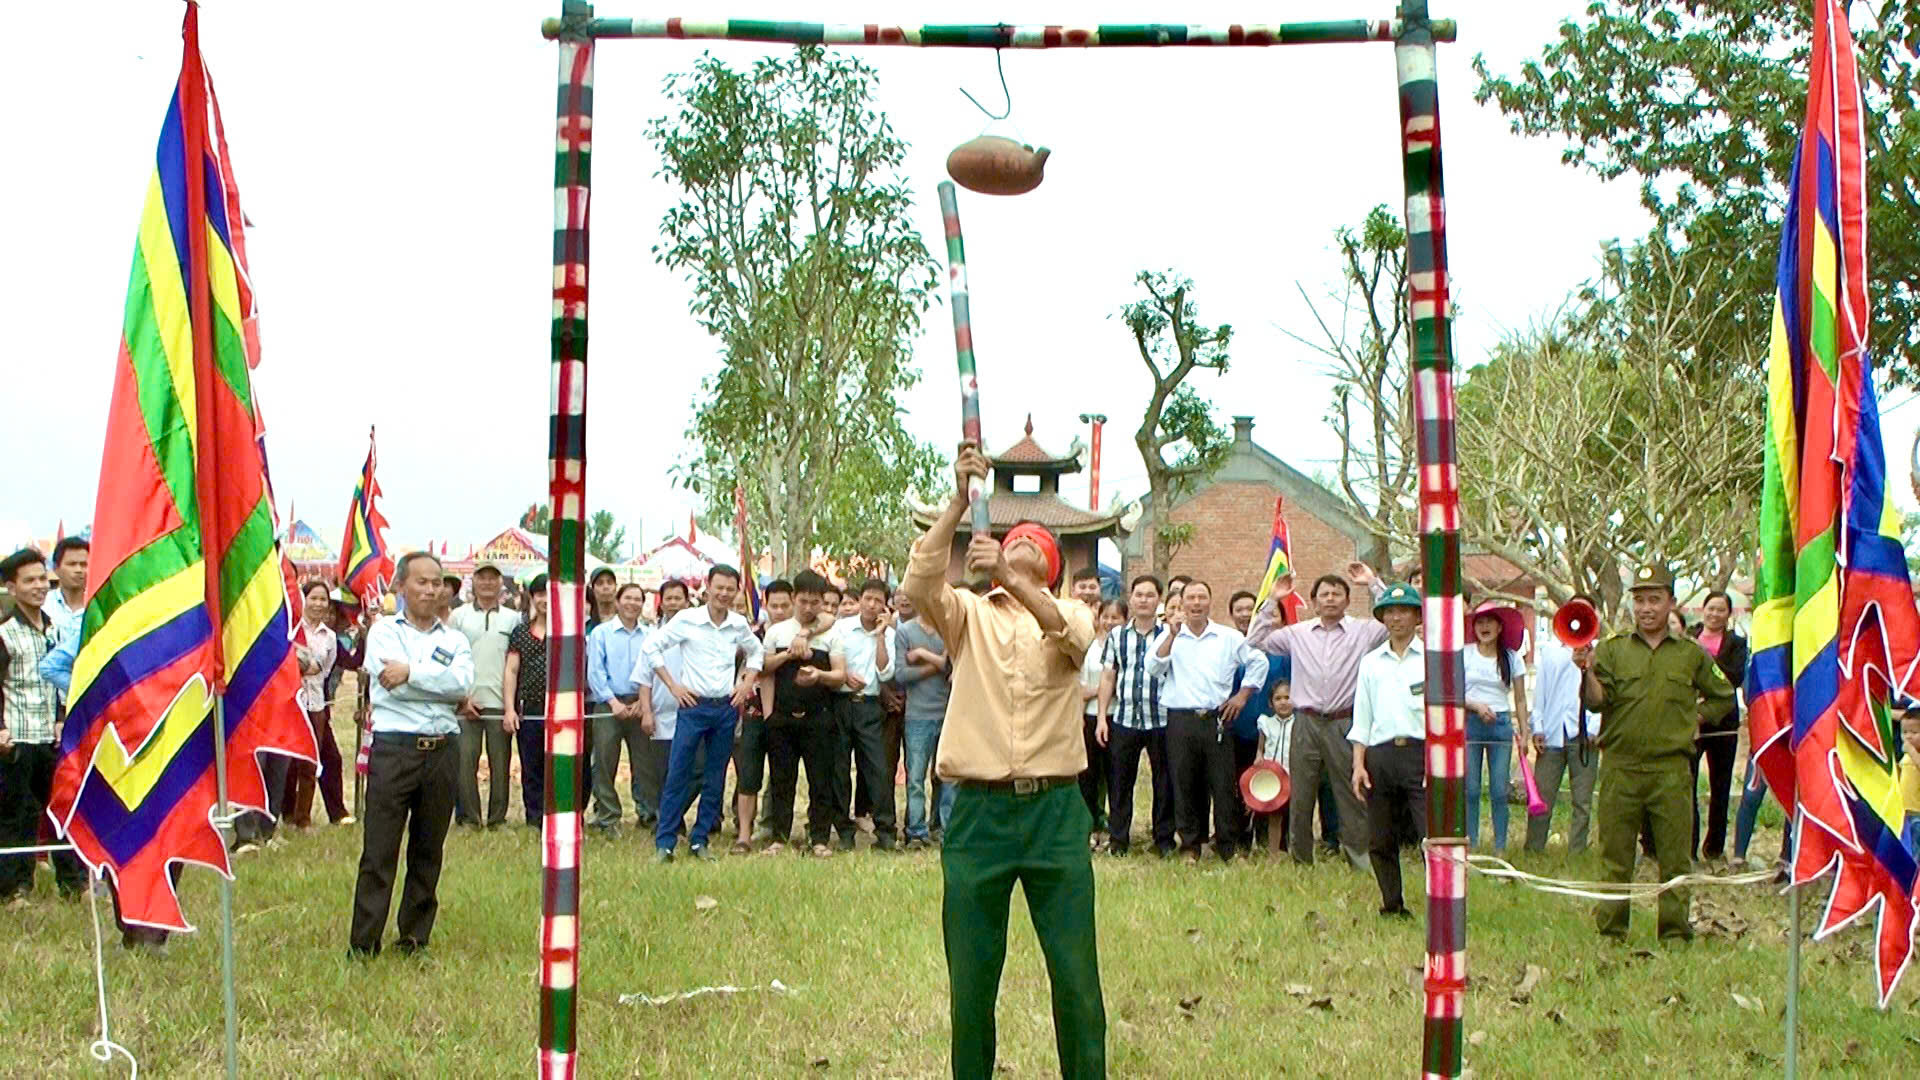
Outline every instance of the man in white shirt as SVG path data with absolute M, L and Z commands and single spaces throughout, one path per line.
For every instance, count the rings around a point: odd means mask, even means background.
M 1601 717 L 1588 712 L 1580 698 L 1581 673 L 1573 664 L 1572 651 L 1548 635 L 1537 640 L 1538 680 L 1531 716 L 1532 742 L 1537 755 L 1534 767 L 1536 783 L 1548 809 L 1545 813 L 1529 817 L 1525 847 L 1529 852 L 1545 851 L 1553 809 L 1557 803 L 1563 775 L 1570 786 L 1571 814 L 1567 849 L 1570 854 L 1585 851 L 1589 845 L 1592 802 L 1599 769 L 1597 739 Z M 1590 597 L 1576 596 L 1581 599 L 1600 608 Z
M 831 648 L 836 618 L 824 608 L 824 593 L 830 586 L 824 577 L 810 569 L 801 571 L 793 577 L 793 617 L 770 626 L 764 640 L 763 682 L 771 683 L 771 703 L 767 715 L 769 773 L 765 823 L 771 835 L 769 849 L 790 842 L 799 769 L 804 763 L 809 791 L 806 840 L 815 856 L 831 856 L 830 840 L 833 823 L 830 749 L 835 742 L 831 728 L 833 701 L 820 675 L 832 670 Z
M 1238 629 L 1210 620 L 1212 597 L 1209 583 L 1192 580 L 1182 593 L 1183 620 L 1168 632 L 1163 632 L 1147 663 L 1148 676 L 1165 679 L 1161 693 L 1168 715 L 1168 738 L 1180 842 L 1190 862 L 1197 862 L 1206 828 L 1203 806 L 1212 802 L 1214 850 L 1224 862 L 1234 856 L 1238 832 L 1233 823 L 1233 808 L 1238 799 L 1230 734 L 1232 725 L 1256 688 L 1264 684 L 1268 662 L 1265 654 L 1251 647 Z M 1237 693 L 1233 688 L 1244 667 L 1245 676 Z
M 437 882 L 457 789 L 456 706 L 470 697 L 474 683 L 473 652 L 465 636 L 439 620 L 436 610 L 441 591 L 439 561 L 425 552 L 415 552 L 401 558 L 396 575 L 408 614 L 382 619 L 368 631 L 362 673 L 375 680 L 370 693 L 372 740 L 366 783 L 364 837 L 354 897 L 349 955 L 372 956 L 380 951 L 403 834 L 407 845 L 407 869 L 396 922 L 396 948 L 408 954 L 426 947 L 437 913 Z
M 838 691 L 836 741 L 830 761 L 835 824 L 843 851 L 853 849 L 855 828 L 852 813 L 854 772 L 849 768 L 849 753 L 857 763 L 857 779 L 872 810 L 875 848 L 890 851 L 897 845 L 893 774 L 888 768 L 884 711 L 880 696 L 881 685 L 893 679 L 898 648 L 889 586 L 882 579 L 870 578 L 860 588 L 857 614 L 840 620 L 834 629 L 831 653 L 836 663 L 818 679 Z
M 471 699 L 461 708 L 459 792 L 456 819 L 461 825 L 482 826 L 477 770 L 483 744 L 489 768 L 489 785 L 484 825 L 492 829 L 505 824 L 510 796 L 508 777 L 512 759 L 512 739 L 505 730 L 502 692 L 509 637 L 522 620 L 519 614 L 501 604 L 503 577 L 498 565 L 482 561 L 472 573 L 473 602 L 452 611 L 449 623 L 469 640 L 476 674 Z
M 656 680 L 672 693 L 678 708 L 656 834 L 656 862 L 670 862 L 678 842 L 678 830 L 691 798 L 690 784 L 696 748 L 703 748 L 705 755 L 698 814 L 689 838 L 692 856 L 705 860 L 711 856 L 706 842 L 723 817 L 726 770 L 731 757 L 739 710 L 756 691 L 763 660 L 763 647 L 744 617 L 731 608 L 740 586 L 740 572 L 731 567 L 717 564 L 708 574 L 706 606 L 684 611 L 646 638 L 641 663 L 651 663 Z M 682 652 L 682 670 L 677 675 L 665 664 L 665 654 L 677 646 Z M 652 696 L 641 697 L 648 714 L 642 724 L 652 727 Z M 746 668 L 736 679 L 736 656 L 745 652 Z
M 1404 904 L 1399 848 L 1402 843 L 1418 845 L 1424 837 L 1426 763 L 1424 745 L 1425 658 L 1418 632 L 1422 616 L 1421 597 L 1410 585 L 1395 584 L 1375 604 L 1375 616 L 1386 629 L 1388 640 L 1362 658 L 1357 674 L 1350 739 L 1352 746 L 1351 789 L 1355 798 L 1366 800 L 1369 831 L 1369 857 L 1382 897 L 1381 916 L 1411 917 Z

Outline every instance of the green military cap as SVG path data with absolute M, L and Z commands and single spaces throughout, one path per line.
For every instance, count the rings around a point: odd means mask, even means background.
M 1374 606 L 1376 617 L 1384 608 L 1398 606 L 1420 609 L 1423 602 L 1418 592 L 1409 584 L 1398 583 L 1388 587 Z
M 1657 563 L 1650 563 L 1642 566 L 1636 571 L 1629 586 L 1630 591 L 1646 588 L 1661 588 L 1672 594 L 1675 588 L 1674 575 L 1664 566 Z

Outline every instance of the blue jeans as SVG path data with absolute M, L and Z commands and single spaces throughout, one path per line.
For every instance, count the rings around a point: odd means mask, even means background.
M 1742 796 L 1735 817 L 1734 858 L 1743 858 L 1747 856 L 1757 822 L 1757 817 L 1769 790 L 1763 778 L 1757 774 L 1752 752 L 1750 751 L 1742 787 Z M 1782 862 L 1790 862 L 1792 854 L 1792 826 L 1790 821 L 1784 830 L 1780 858 Z
M 726 771 L 732 755 L 737 711 L 726 698 L 699 698 L 692 707 L 680 706 L 672 741 L 656 833 L 656 847 L 671 852 L 677 844 L 679 827 L 693 794 L 689 789 L 697 749 L 705 747 L 704 766 L 698 813 L 689 839 L 691 848 L 704 848 L 711 832 L 719 826 L 723 815 Z
M 940 719 L 917 720 L 909 714 L 905 721 L 904 738 L 907 774 L 906 815 L 905 835 L 909 839 L 928 840 L 929 830 L 926 792 L 930 771 L 936 754 L 942 723 Z M 949 819 L 957 787 L 951 784 L 943 785 L 935 812 L 934 826 L 944 829 Z
M 1510 712 L 1498 712 L 1494 722 L 1487 722 L 1470 713 L 1466 722 L 1467 751 L 1466 758 L 1466 835 L 1470 846 L 1477 844 L 1483 768 L 1488 782 L 1495 850 L 1503 850 L 1507 845 L 1509 814 L 1509 790 L 1513 731 Z

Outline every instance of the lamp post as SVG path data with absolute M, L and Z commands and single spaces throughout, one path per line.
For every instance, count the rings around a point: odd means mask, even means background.
M 1101 458 L 1101 432 L 1107 417 L 1103 414 L 1092 414 L 1084 413 L 1079 416 L 1080 422 L 1092 425 L 1090 457 L 1090 490 L 1089 509 L 1098 511 Z

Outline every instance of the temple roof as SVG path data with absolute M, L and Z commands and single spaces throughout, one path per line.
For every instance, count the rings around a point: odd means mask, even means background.
M 1078 454 L 1056 455 L 1044 449 L 1034 440 L 1031 414 L 1027 415 L 1024 438 L 997 454 L 989 455 L 994 466 L 1006 466 L 1015 471 L 1030 473 L 1035 472 L 1050 472 L 1067 473 L 1080 471 Z
M 994 491 L 989 493 L 990 523 L 996 531 L 1008 529 L 1023 521 L 1035 521 L 1063 535 L 1097 534 L 1101 535 L 1118 534 L 1124 510 L 1117 508 L 1111 512 L 1096 512 L 1073 506 L 1056 495 L 1049 493 L 1020 493 Z M 929 527 L 938 515 L 936 510 L 916 508 L 912 515 L 922 529 Z

